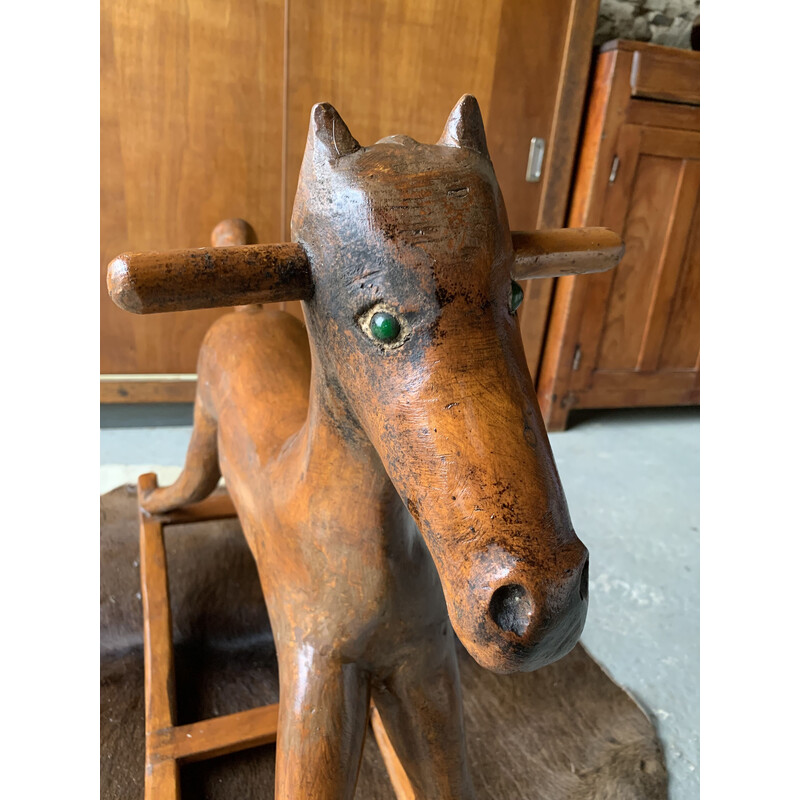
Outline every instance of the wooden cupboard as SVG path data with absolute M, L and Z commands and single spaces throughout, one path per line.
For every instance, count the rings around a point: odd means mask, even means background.
M 569 215 L 569 227 L 604 225 L 623 235 L 627 250 L 620 266 L 608 273 L 557 280 L 536 387 L 548 430 L 564 430 L 571 409 L 696 404 L 699 400 L 699 53 L 619 40 L 605 45 L 597 60 L 579 156 Z
M 402 131 L 422 141 L 436 141 L 451 107 L 465 91 L 476 95 L 483 111 L 490 149 L 513 229 L 563 226 L 590 64 L 598 0 L 491 0 L 465 4 L 455 0 L 373 0 L 367 3 L 325 0 L 192 0 L 176 5 L 147 0 L 101 1 L 101 402 L 192 401 L 197 350 L 210 323 L 224 311 L 199 311 L 136 317 L 116 309 L 105 293 L 105 266 L 116 253 L 207 245 L 213 225 L 227 217 L 244 217 L 254 226 L 260 241 L 285 241 L 311 106 L 322 99 L 333 103 L 363 144 Z M 552 290 L 552 280 L 529 282 L 520 316 L 532 375 L 536 375 Z M 533 136 L 547 140 L 541 181 L 526 181 L 529 146 Z M 299 304 L 289 304 L 288 310 L 299 315 Z

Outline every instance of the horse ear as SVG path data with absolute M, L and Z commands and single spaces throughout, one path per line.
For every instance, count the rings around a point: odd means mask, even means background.
M 360 150 L 360 144 L 353 136 L 339 114 L 333 106 L 328 103 L 318 103 L 312 107 L 308 138 L 308 147 L 328 160 L 333 160 Z
M 489 154 L 481 112 L 477 100 L 473 95 L 465 94 L 460 99 L 451 112 L 437 144 L 451 147 L 470 148 L 489 159 Z

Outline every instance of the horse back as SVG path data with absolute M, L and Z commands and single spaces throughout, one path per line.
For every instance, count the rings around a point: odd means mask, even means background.
M 283 311 L 251 307 L 222 316 L 210 328 L 202 344 L 198 362 L 198 399 L 216 420 L 221 461 L 248 463 L 252 466 L 264 465 L 271 460 L 289 437 L 300 429 L 307 416 L 310 369 L 310 352 L 305 327 L 298 319 Z

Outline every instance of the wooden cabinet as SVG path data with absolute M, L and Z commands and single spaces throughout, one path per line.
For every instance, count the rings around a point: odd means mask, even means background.
M 699 404 L 699 54 L 629 41 L 607 44 L 597 61 L 569 216 L 570 227 L 602 225 L 621 233 L 627 248 L 621 264 L 609 273 L 557 280 L 536 389 L 549 430 L 563 430 L 571 409 Z
M 590 64 L 598 0 L 489 0 L 477 4 L 452 0 L 376 0 L 368 5 L 338 0 L 189 0 L 177 5 L 144 0 L 101 0 L 101 391 L 102 401 L 192 400 L 197 349 L 208 325 L 223 311 L 198 311 L 138 318 L 116 309 L 105 293 L 105 265 L 118 252 L 205 246 L 215 223 L 227 217 L 243 217 L 252 223 L 261 241 L 285 241 L 312 104 L 324 100 L 334 104 L 362 144 L 395 133 L 406 133 L 424 142 L 436 141 L 452 106 L 465 91 L 476 95 L 483 111 L 490 150 L 514 229 L 563 226 Z M 529 363 L 535 375 L 549 307 L 552 281 L 529 282 L 521 316 Z M 530 139 L 535 136 L 548 140 L 542 181 L 530 184 L 525 177 Z M 299 303 L 288 308 L 299 315 Z

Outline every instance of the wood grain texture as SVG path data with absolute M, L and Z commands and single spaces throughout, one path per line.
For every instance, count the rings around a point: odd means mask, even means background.
M 161 250 L 206 245 L 211 229 L 225 216 L 248 218 L 263 241 L 280 241 L 283 80 L 283 0 L 246 0 L 242 2 L 192 0 L 178 5 L 142 0 L 120 3 L 101 1 L 101 373 L 195 373 L 198 347 L 210 323 L 223 312 L 202 311 L 143 320 L 119 311 L 108 298 L 105 286 L 106 264 L 115 254 L 125 251 Z
M 118 256 L 109 263 L 107 281 L 109 294 L 116 305 L 126 311 L 137 314 L 148 314 L 209 307 L 250 306 L 290 299 L 310 299 L 313 294 L 311 267 L 305 249 L 297 243 L 274 244 L 228 245 L 218 247 L 150 253 L 129 253 Z M 606 228 L 580 228 L 515 232 L 512 237 L 514 256 L 512 275 L 517 280 L 604 271 L 616 266 L 625 249 L 618 235 Z
M 700 103 L 700 52 L 683 51 L 680 56 L 674 51 L 657 50 L 648 48 L 634 51 L 631 75 L 631 95 L 635 97 L 696 105 Z
M 175 673 L 172 639 L 172 624 L 163 528 L 159 521 L 140 515 L 140 551 L 144 657 L 145 723 L 147 742 L 145 761 L 145 800 L 178 800 L 180 795 L 177 763 L 173 758 L 155 758 L 150 746 L 150 736 L 157 731 L 172 728 L 176 719 Z M 152 473 L 139 477 L 139 493 L 153 490 L 157 485 L 156 476 Z
M 607 176 L 614 155 L 609 143 L 615 140 L 624 119 L 624 108 L 630 93 L 622 79 L 614 78 L 630 69 L 631 55 L 614 50 L 601 53 L 594 66 L 592 84 L 577 163 L 577 170 L 570 205 L 568 225 L 572 227 L 598 223 L 602 218 L 600 211 L 604 199 L 605 183 L 600 176 Z M 570 369 L 574 358 L 580 315 L 569 313 L 570 308 L 578 307 L 592 282 L 565 277 L 557 281 L 553 294 L 553 303 L 548 322 L 537 381 L 537 395 L 548 430 L 564 430 L 569 409 L 565 402 Z
M 620 43 L 619 48 L 605 48 L 598 60 L 570 219 L 570 225 L 604 225 L 621 234 L 628 249 L 616 271 L 579 280 L 567 278 L 558 281 L 537 390 L 549 431 L 564 428 L 570 408 L 696 403 L 699 397 L 699 260 L 694 231 L 699 190 L 699 108 L 633 99 L 633 59 L 640 54 L 649 63 L 676 64 L 676 74 L 680 74 L 680 64 L 697 62 L 681 53 L 650 45 Z M 609 179 L 614 158 L 617 165 L 614 182 Z M 629 374 L 628 386 L 620 377 Z
M 370 142 L 400 130 L 427 142 L 438 134 L 442 116 L 460 94 L 470 90 L 483 104 L 495 166 L 513 227 L 524 229 L 562 226 L 585 88 L 598 0 L 494 0 L 481 4 L 375 0 L 362 7 L 343 2 L 256 0 L 238 4 L 194 0 L 170 10 L 147 0 L 137 0 L 121 9 L 104 0 L 102 8 L 102 262 L 118 252 L 203 246 L 212 224 L 225 215 L 241 215 L 253 223 L 261 241 L 289 240 L 288 219 L 303 149 L 307 109 L 318 100 L 330 100 L 344 111 L 357 135 Z M 122 315 L 101 297 L 101 373 L 193 373 L 199 341 L 219 311 L 198 311 L 177 318 L 167 314 L 146 322 Z M 536 373 L 552 287 L 549 281 L 528 284 L 520 316 L 530 371 Z M 549 140 L 542 182 L 528 183 L 524 176 L 529 141 L 534 134 Z M 280 306 L 302 321 L 300 303 L 287 301 Z M 138 387 L 134 393 L 144 402 L 150 397 Z M 117 401 L 105 388 L 103 401 Z
M 515 232 L 511 235 L 514 252 L 514 262 L 512 273 L 516 279 L 559 277 L 557 276 L 594 273 L 609 270 L 619 263 L 625 248 L 619 236 L 608 228 L 582 228 L 576 229 L 542 230 L 533 233 Z
M 128 376 L 122 375 L 111 379 L 103 378 L 100 382 L 100 403 L 190 403 L 194 401 L 196 392 L 196 379 L 192 377 L 188 379 L 181 375 L 181 379 L 157 376 L 150 376 L 144 380 L 137 376 Z
M 594 332 L 599 344 L 596 358 L 587 343 L 584 352 L 587 363 L 598 369 L 636 368 L 650 318 L 651 308 L 658 282 L 659 265 L 670 227 L 670 218 L 681 175 L 681 162 L 676 159 L 662 159 L 619 148 L 621 158 L 627 158 L 636 168 L 631 170 L 633 181 L 620 180 L 615 192 L 620 201 L 618 208 L 610 199 L 604 219 L 624 233 L 629 256 L 615 273 L 596 328 L 583 330 L 581 340 L 589 343 Z
M 391 742 L 381 719 L 377 707 L 372 703 L 370 707 L 370 721 L 375 740 L 382 757 L 397 800 L 415 800 L 415 795 L 413 787 L 403 767 Z
M 540 203 L 516 203 L 511 197 L 512 205 L 528 208 L 528 213 L 536 214 L 535 228 L 561 228 L 565 223 L 591 64 L 592 43 L 600 0 L 572 0 L 561 50 L 561 64 L 549 133 L 545 162 L 541 185 Z M 525 284 L 525 297 L 520 312 L 522 334 L 529 368 L 535 381 L 540 368 L 541 357 L 555 284 L 555 280 L 539 279 Z M 544 30 L 535 21 L 529 26 L 513 26 L 514 37 L 528 37 L 532 31 Z M 530 42 L 518 47 L 504 49 L 506 59 L 516 59 L 520 50 L 526 52 Z M 544 112 L 550 107 L 538 97 L 534 104 Z M 540 83 L 522 82 L 529 92 Z M 554 69 L 556 53 L 548 53 L 552 59 L 548 69 Z M 540 41 L 531 47 L 539 52 L 545 49 Z M 513 77 L 519 73 L 511 66 L 506 74 Z M 540 66 L 541 75 L 547 74 L 547 67 Z M 567 4 L 562 4 L 560 11 L 564 13 Z M 550 41 L 557 44 L 557 37 L 553 36 Z M 533 227 L 526 219 L 526 227 Z
M 124 310 L 137 314 L 147 314 L 212 307 L 223 307 L 307 299 L 312 293 L 311 271 L 303 247 L 293 243 L 217 247 L 149 253 L 128 253 L 118 256 L 108 265 L 107 289 L 115 304 Z
M 171 487 L 141 487 L 142 520 L 175 521 L 184 507 L 184 522 L 197 518 L 198 506 L 224 477 L 259 571 L 282 665 L 276 763 L 276 797 L 340 800 L 354 796 L 371 698 L 415 795 L 470 800 L 475 796 L 466 758 L 455 634 L 480 665 L 499 673 L 530 671 L 550 664 L 574 648 L 584 624 L 588 599 L 588 553 L 573 529 L 527 370 L 514 298 L 515 249 L 476 97 L 464 95 L 449 114 L 436 144 L 425 145 L 403 135 L 362 147 L 330 103 L 313 106 L 292 221 L 293 249 L 276 259 L 290 261 L 304 252 L 307 278 L 314 283 L 302 301 L 309 334 L 287 313 L 252 306 L 228 315 L 211 326 L 200 352 L 193 430 L 183 471 Z M 124 285 L 156 287 L 156 306 L 165 292 L 176 308 L 185 295 L 193 306 L 200 283 L 207 306 L 227 302 L 239 276 L 265 275 L 270 286 L 293 285 L 291 272 L 250 264 L 262 246 L 230 246 L 200 253 L 127 258 Z M 547 231 L 516 237 L 527 273 L 606 268 L 620 256 L 620 240 L 610 231 Z M 226 285 L 186 278 L 181 265 L 198 260 L 212 272 L 217 259 L 225 262 Z M 222 722 L 217 749 L 233 746 L 232 734 Z M 147 310 L 141 290 L 128 308 Z M 113 285 L 121 268 L 116 261 L 109 268 Z
M 658 369 L 682 369 L 691 368 L 699 372 L 700 322 L 700 204 L 696 201 L 688 235 L 686 239 L 687 245 L 680 264 L 680 272 L 670 308 L 657 366 Z
M 645 100 L 630 99 L 625 121 L 630 124 L 656 126 L 660 128 L 675 128 L 683 130 L 700 130 L 700 107 L 680 104 L 652 102 Z
M 690 320 L 685 318 L 673 304 L 677 293 L 681 270 L 686 260 L 687 250 L 692 247 L 691 226 L 696 217 L 695 212 L 699 205 L 700 173 L 699 159 L 681 161 L 681 169 L 669 216 L 669 227 L 665 234 L 663 248 L 657 262 L 656 279 L 647 314 L 647 326 L 643 333 L 639 356 L 636 368 L 640 371 L 656 370 L 662 362 L 663 345 L 667 330 L 682 330 L 681 340 L 686 343 L 692 342 L 693 356 L 688 363 L 680 364 L 685 368 L 693 369 L 699 349 L 699 327 L 694 337 Z
M 213 758 L 276 742 L 279 704 L 273 704 L 180 726 L 172 727 L 151 733 L 148 739 L 148 748 L 152 761 L 174 759 L 180 764 Z M 158 795 L 154 795 L 154 800 L 160 800 Z
M 149 702 L 146 708 L 146 727 L 149 732 L 172 726 L 175 720 L 174 664 L 172 648 L 171 619 L 164 544 L 162 526 L 157 520 L 144 517 L 140 523 L 140 549 L 142 584 L 142 602 L 144 623 L 145 692 Z M 139 483 L 139 493 L 154 490 L 157 485 L 156 476 L 152 473 L 141 476 Z
M 477 96 L 486 119 L 487 139 L 512 228 L 531 230 L 563 226 L 588 74 L 598 0 L 507 0 L 468 5 L 451 0 L 433 5 L 423 0 L 408 0 L 402 3 L 373 2 L 367 14 L 353 6 L 316 2 L 293 5 L 289 23 L 289 57 L 288 172 L 295 175 L 302 154 L 307 108 L 320 99 L 330 100 L 345 115 L 352 129 L 367 142 L 402 130 L 422 142 L 436 141 L 443 114 L 464 91 Z M 544 280 L 527 283 L 520 316 L 529 370 L 536 376 L 553 284 Z M 548 144 L 542 180 L 536 184 L 525 181 L 525 168 L 531 136 L 546 137 Z M 294 186 L 288 185 L 287 205 L 292 202 Z
M 421 142 L 435 142 L 447 113 L 461 94 L 469 92 L 477 97 L 487 117 L 491 119 L 492 87 L 503 1 L 495 0 L 473 5 L 452 0 L 433 3 L 422 0 L 376 0 L 365 6 L 350 3 L 310 0 L 289 3 L 288 29 L 286 170 L 288 177 L 285 198 L 286 208 L 292 208 L 306 142 L 309 109 L 317 102 L 331 102 L 343 116 L 359 141 L 372 142 L 401 131 Z M 281 239 L 289 240 L 289 230 L 285 230 Z
M 663 757 L 653 725 L 638 706 L 579 645 L 569 656 L 540 671 L 498 677 L 482 669 L 459 648 L 469 760 L 480 800 L 572 800 L 579 798 L 635 798 L 639 800 L 666 800 L 667 792 Z M 186 724 L 211 716 L 231 714 L 278 700 L 278 664 L 257 570 L 238 521 L 231 519 L 167 529 L 166 542 L 176 644 L 176 681 L 179 697 L 179 722 Z M 100 728 L 100 796 L 106 800 L 142 800 L 145 741 L 141 611 L 139 601 L 137 504 L 135 491 L 123 486 L 100 498 L 101 607 Z M 181 786 L 185 799 L 219 800 L 272 798 L 275 773 L 275 746 L 270 745 L 181 767 Z M 374 737 L 367 734 L 355 800 L 396 800 Z

